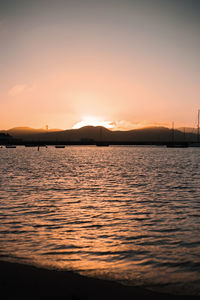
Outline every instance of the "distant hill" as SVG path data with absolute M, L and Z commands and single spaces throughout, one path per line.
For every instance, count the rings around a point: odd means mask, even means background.
M 183 132 L 190 133 L 196 133 L 197 135 L 197 130 L 198 132 L 197 128 L 187 127 L 181 127 L 177 129 Z
M 59 129 L 48 129 L 50 130 L 42 129 L 36 129 L 29 127 L 16 127 L 11 129 L 10 129 L 6 131 L 6 132 L 15 138 L 29 139 L 33 137 L 31 136 L 37 135 L 43 133 L 51 132 L 55 132 L 62 131 Z
M 14 137 L 12 138 L 19 138 L 25 141 L 31 141 L 54 142 L 71 142 L 104 141 L 116 143 L 157 143 L 169 142 L 172 141 L 172 133 L 171 129 L 164 127 L 149 127 L 138 129 L 126 131 L 112 131 L 103 127 L 99 126 L 96 127 L 92 126 L 86 126 L 79 129 L 62 130 L 56 129 L 47 130 L 43 129 L 35 129 L 27 127 L 21 127 L 13 128 L 7 131 L 5 131 Z M 196 141 L 197 137 L 196 134 L 188 132 L 183 133 L 182 131 L 178 130 L 174 130 L 175 141 Z

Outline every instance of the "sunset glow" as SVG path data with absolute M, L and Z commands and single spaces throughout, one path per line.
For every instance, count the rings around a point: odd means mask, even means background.
M 68 129 L 88 125 L 101 125 L 114 130 L 118 128 L 126 129 L 138 128 L 138 124 L 170 124 L 173 120 L 177 127 L 193 127 L 196 113 L 199 108 L 200 91 L 199 86 L 200 70 L 199 65 L 200 41 L 199 28 L 200 24 L 199 11 L 199 1 L 190 0 L 186 1 L 170 0 L 166 1 L 128 0 L 110 0 L 92 1 L 88 0 L 48 1 L 19 0 L 21 1 L 0 1 L 0 49 L 1 53 L 0 62 L 1 67 L 0 82 L 0 130 L 21 126 L 28 126 L 36 128 L 43 128 L 47 123 L 50 128 Z M 117 127 L 110 123 L 117 122 Z M 91 118 L 81 116 L 96 116 Z
M 84 116 L 80 122 L 76 123 L 73 127 L 73 129 L 77 129 L 85 126 L 102 126 L 106 128 L 110 128 L 110 129 L 114 127 L 115 126 L 111 123 L 113 122 L 108 121 L 104 121 L 99 119 L 99 118 L 92 116 Z

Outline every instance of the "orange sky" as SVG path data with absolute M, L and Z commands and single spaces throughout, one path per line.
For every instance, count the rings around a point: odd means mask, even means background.
M 20 0 L 17 4 L 9 0 L 0 5 L 0 49 L 1 53 L 0 62 L 1 66 L 0 83 L 0 129 L 6 129 L 17 126 L 28 126 L 40 128 L 48 124 L 50 128 L 59 128 L 66 129 L 71 128 L 84 119 L 108 122 L 121 129 L 128 129 L 142 126 L 155 125 L 171 126 L 171 122 L 175 121 L 175 126 L 194 126 L 197 110 L 200 106 L 200 73 L 199 63 L 200 59 L 199 16 L 199 7 L 186 6 L 196 1 L 187 1 L 169 0 L 167 7 L 164 1 L 158 1 L 159 5 L 154 5 L 157 1 L 127 1 L 88 1 L 45 1 Z

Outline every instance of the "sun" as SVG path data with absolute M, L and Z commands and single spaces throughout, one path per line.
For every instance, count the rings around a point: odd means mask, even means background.
M 105 121 L 100 119 L 100 118 L 93 116 L 83 116 L 81 121 L 76 123 L 76 124 L 71 128 L 76 129 L 86 126 L 102 126 L 106 128 L 113 128 L 113 126 L 112 121 Z

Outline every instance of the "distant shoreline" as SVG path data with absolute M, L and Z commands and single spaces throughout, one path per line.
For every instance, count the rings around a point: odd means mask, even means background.
M 3 299 L 59 299 L 82 300 L 98 300 L 102 299 L 106 300 L 115 299 L 132 299 L 144 297 L 148 299 L 170 299 L 173 297 L 180 299 L 189 296 L 177 296 L 152 292 L 138 287 L 126 286 L 112 281 L 97 279 L 79 275 L 71 271 L 55 270 L 51 270 L 18 263 L 1 260 L 0 263 L 0 287 L 2 295 L 5 295 Z M 199 296 L 191 296 L 192 299 L 199 299 Z
M 14 128 L 10 130 L 2 132 L 0 130 L 0 145 L 7 145 L 11 144 L 20 145 L 56 145 L 60 144 L 65 145 L 94 145 L 102 143 L 112 145 L 158 145 L 175 144 L 184 145 L 200 141 L 198 135 L 194 132 L 183 132 L 177 129 L 172 131 L 171 129 L 164 127 L 155 127 L 138 129 L 123 131 L 112 131 L 106 128 L 99 126 L 86 126 L 79 129 L 75 129 L 59 131 L 38 131 L 37 129 L 25 128 Z
M 17 141 L 15 140 L 10 143 L 1 143 L 0 141 L 0 146 L 7 146 L 11 145 L 20 146 L 32 147 L 52 146 L 62 145 L 67 146 L 94 146 L 100 143 L 105 143 L 112 146 L 165 146 L 173 143 L 167 142 L 141 142 L 130 142 L 132 141 L 118 142 L 109 141 L 103 142 L 81 142 L 77 141 L 72 142 L 64 141 L 56 142 L 58 141 L 35 141 L 31 142 Z M 178 145 L 186 145 L 189 143 L 183 142 L 179 142 Z

